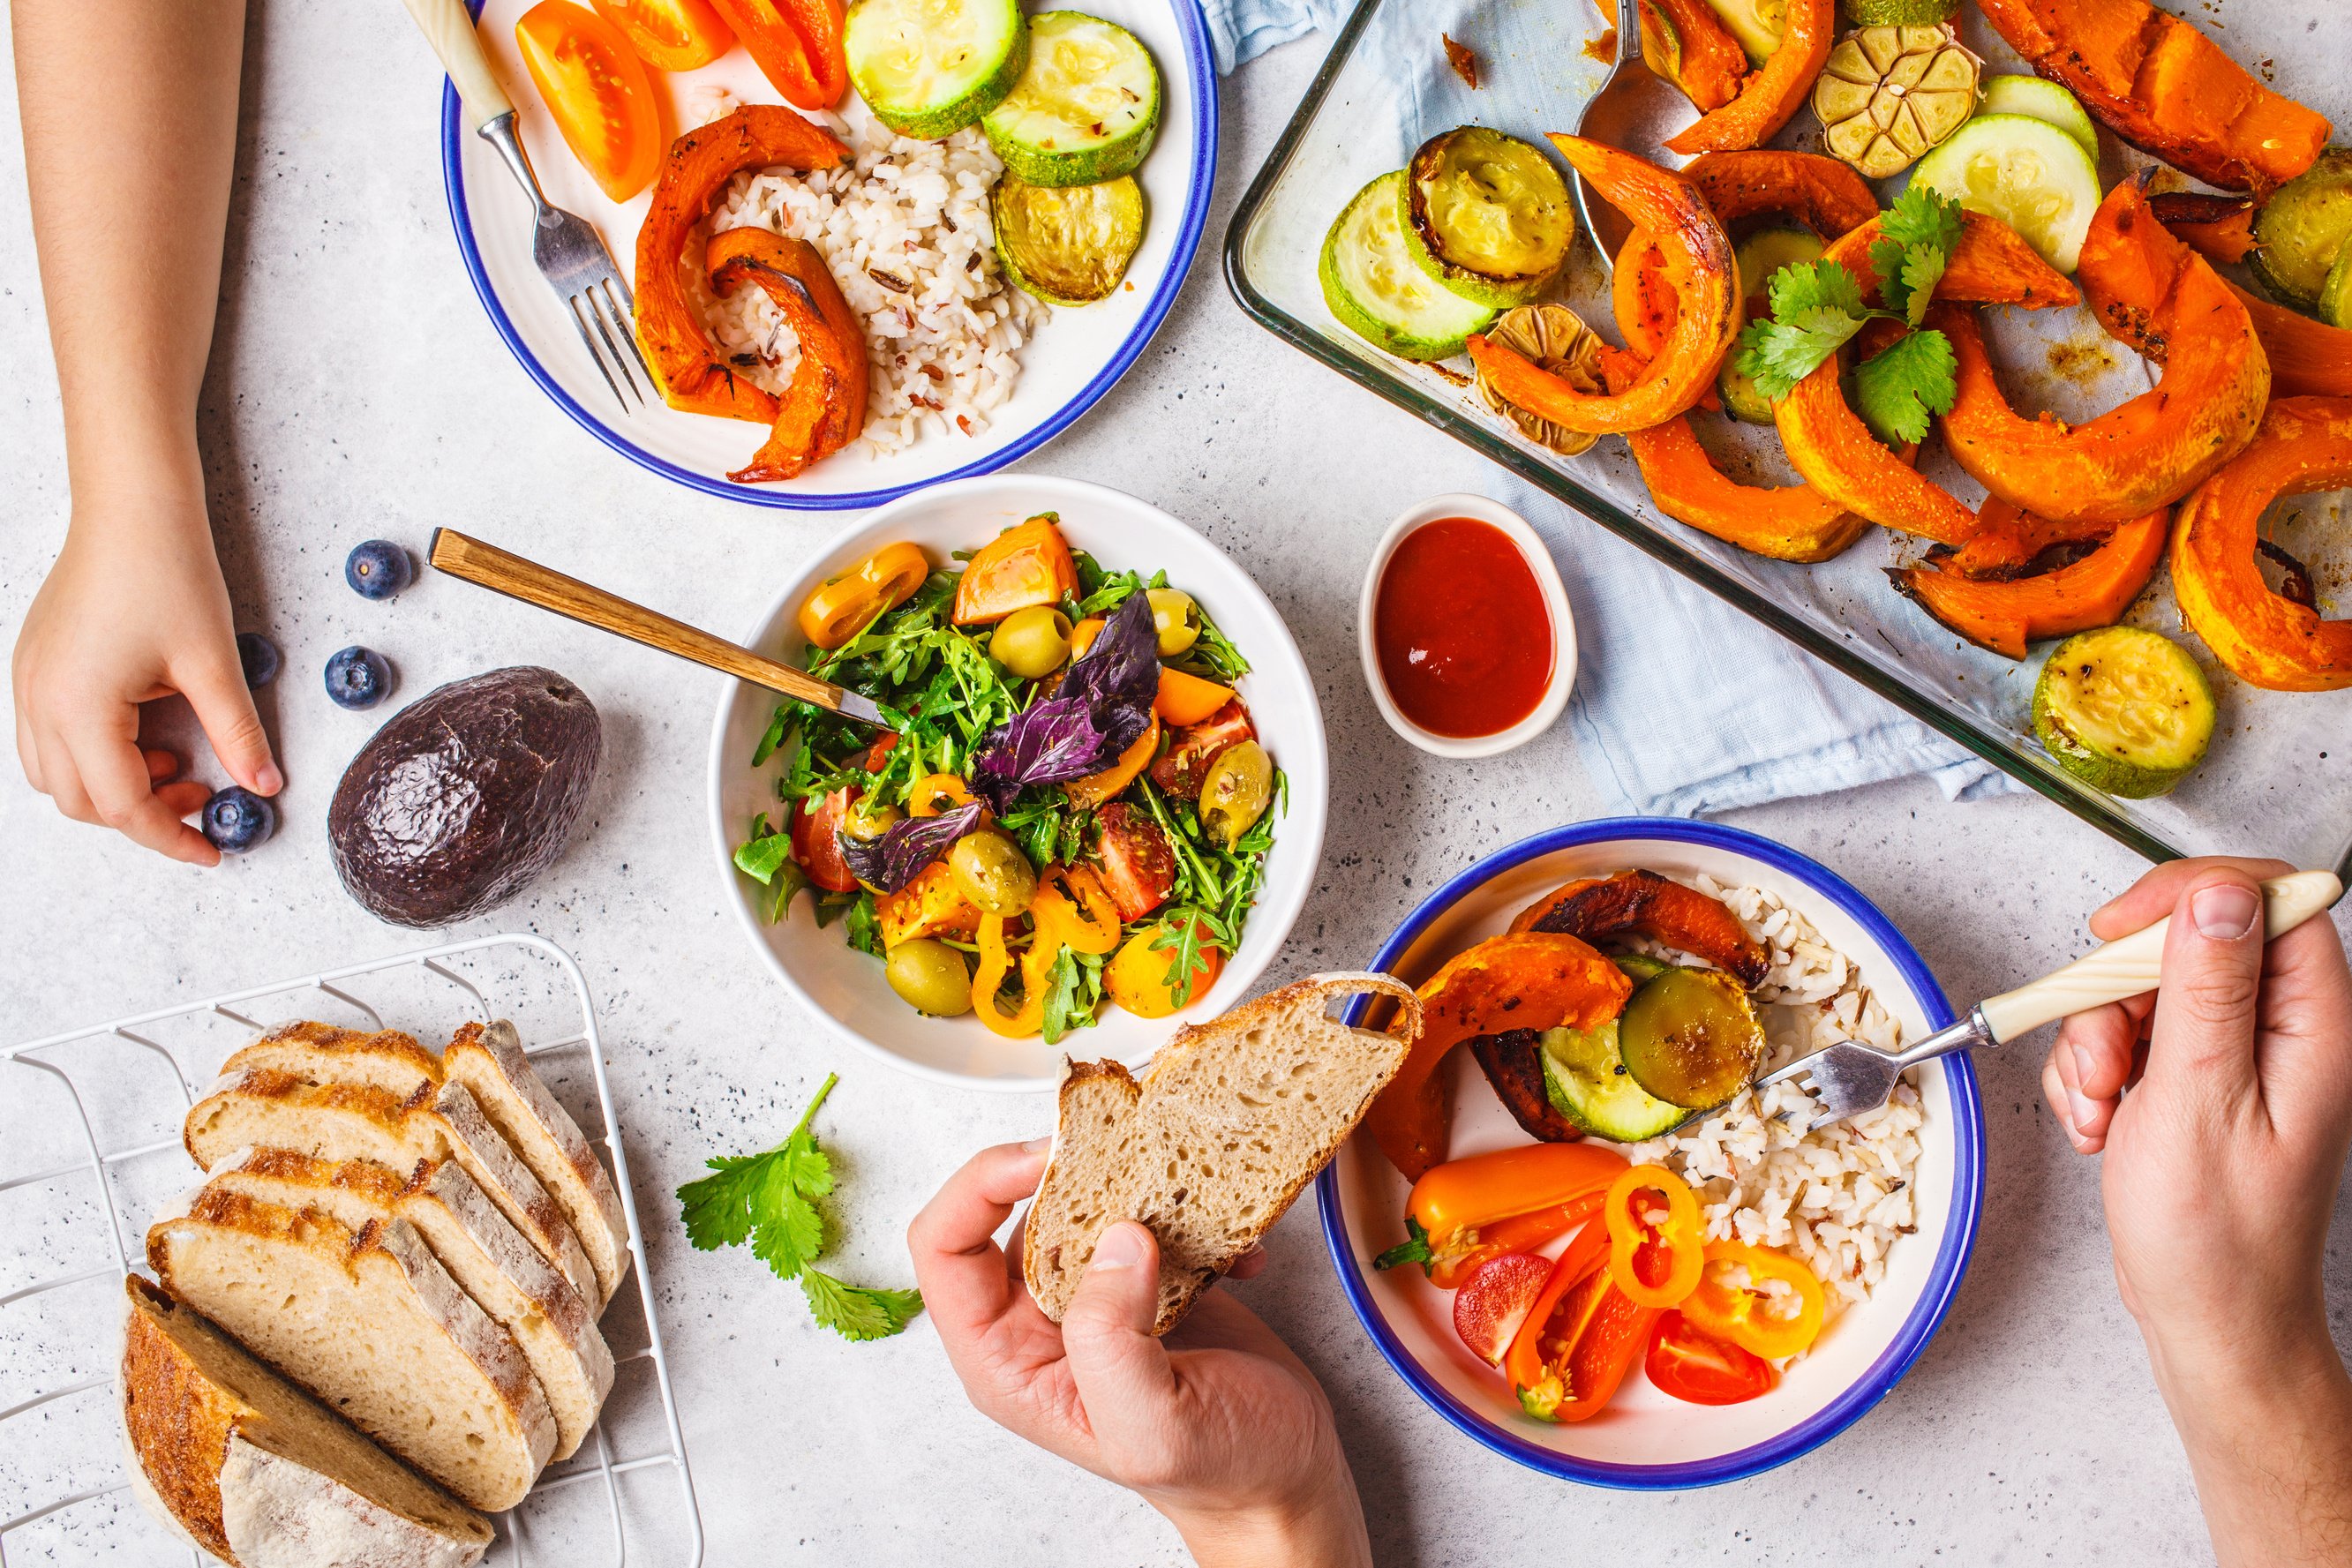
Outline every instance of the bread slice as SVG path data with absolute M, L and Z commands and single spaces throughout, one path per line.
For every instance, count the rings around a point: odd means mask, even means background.
M 184 1124 L 184 1143 L 197 1165 L 207 1170 L 230 1155 L 250 1148 L 276 1148 L 330 1160 L 369 1159 L 407 1177 L 423 1160 L 454 1159 L 525 1239 L 558 1270 L 584 1301 L 602 1306 L 593 1271 L 557 1206 L 487 1119 L 464 1085 L 444 1082 L 422 1106 L 404 1103 L 384 1089 L 356 1083 L 312 1083 L 286 1071 L 257 1068 L 215 1084 L 191 1110 Z
M 1055 1144 L 1027 1217 L 1023 1270 L 1031 1292 L 1048 1317 L 1061 1321 L 1105 1227 L 1125 1218 L 1151 1228 L 1161 1249 L 1156 1334 L 1174 1327 L 1203 1290 L 1259 1240 L 1338 1149 L 1402 1065 L 1421 1029 L 1421 1007 L 1411 988 L 1384 974 L 1318 975 L 1256 998 L 1204 1025 L 1182 1028 L 1156 1056 L 1139 1085 L 1117 1062 L 1073 1063 L 1061 1087 Z M 1390 1033 L 1353 1029 L 1332 1020 L 1328 1010 L 1337 999 L 1373 991 L 1395 998 L 1399 1012 Z
M 142 1277 L 126 1277 L 127 1311 L 119 1389 L 135 1490 L 149 1508 L 211 1554 L 238 1568 L 467 1568 L 481 1562 L 494 1536 L 489 1521 L 408 1469 L 345 1420 L 251 1355 L 216 1326 Z
M 253 1069 L 287 1072 L 308 1082 L 360 1084 L 383 1089 L 404 1103 L 422 1103 L 443 1081 L 440 1061 L 410 1035 L 391 1030 L 365 1033 L 311 1021 L 285 1025 L 231 1055 L 222 1066 L 220 1077 L 235 1077 Z
M 441 1066 L 448 1081 L 463 1084 L 561 1208 L 595 1272 L 602 1301 L 610 1301 L 630 1265 L 628 1225 L 618 1193 L 590 1144 L 527 1059 L 513 1024 L 500 1019 L 487 1026 L 468 1021 L 442 1051 Z
M 379 1165 L 363 1160 L 327 1161 L 283 1150 L 262 1149 L 234 1155 L 214 1167 L 208 1186 L 290 1208 L 317 1207 L 357 1233 L 373 1220 L 400 1217 L 415 1225 L 436 1257 L 462 1289 L 514 1338 L 551 1404 L 559 1432 L 554 1458 L 570 1458 L 592 1428 L 614 1376 L 614 1362 L 586 1302 L 546 1260 L 530 1246 L 456 1163 L 424 1161 L 406 1181 Z
M 314 1208 L 298 1211 L 230 1191 L 199 1193 L 186 1215 L 160 1221 L 147 1232 L 147 1259 L 164 1287 L 406 1460 L 477 1508 L 497 1511 L 520 1502 L 553 1451 L 557 1429 L 548 1401 L 514 1342 L 451 1280 L 408 1220 L 376 1220 L 357 1232 Z

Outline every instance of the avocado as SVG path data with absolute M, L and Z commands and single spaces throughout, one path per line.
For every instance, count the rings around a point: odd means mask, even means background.
M 394 715 L 356 755 L 337 789 L 328 817 L 335 868 L 352 898 L 384 921 L 425 929 L 446 925 L 497 906 L 516 895 L 558 856 L 583 809 L 602 754 L 601 723 L 593 704 L 576 685 L 550 669 L 523 665 L 496 670 L 441 686 Z

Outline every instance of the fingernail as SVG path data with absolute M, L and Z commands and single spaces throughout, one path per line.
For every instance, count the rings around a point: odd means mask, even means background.
M 274 763 L 265 763 L 257 773 L 257 792 L 266 796 L 275 795 L 282 789 L 284 781 L 281 772 Z
M 1036 1154 L 1047 1152 L 1051 1147 L 1054 1140 L 1052 1135 L 1048 1134 L 1025 1141 L 1019 1145 L 1024 1153 Z
M 1091 1268 L 1117 1270 L 1135 1267 L 1140 1261 L 1142 1248 L 1138 1227 L 1130 1222 L 1119 1222 L 1106 1231 L 1097 1242 L 1090 1264 Z
M 2077 1090 L 2070 1088 L 2068 1093 L 2070 1119 L 2078 1136 L 2086 1135 L 2089 1123 L 2095 1113 L 2094 1105 Z
M 2221 884 L 2201 889 L 2191 897 L 2191 914 L 2200 934 L 2211 941 L 2234 941 L 2244 937 L 2252 928 L 2261 912 L 2261 901 L 2252 890 L 2235 884 Z
M 2092 1054 L 2085 1047 L 2077 1044 L 2074 1049 L 2074 1058 L 2077 1071 L 2077 1084 L 2086 1084 L 2094 1074 L 2095 1062 Z

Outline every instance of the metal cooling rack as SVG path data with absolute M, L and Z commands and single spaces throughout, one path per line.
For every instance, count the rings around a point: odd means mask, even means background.
M 211 1559 L 168 1536 L 134 1504 L 113 1395 L 122 1278 L 143 1256 L 143 1232 L 161 1203 L 197 1177 L 181 1145 L 178 1123 L 227 1053 L 272 1026 L 303 1018 L 396 1028 L 436 1040 L 463 1016 L 514 1019 L 551 1089 L 579 1117 L 591 1082 L 599 1121 L 590 1141 L 603 1145 L 629 1221 L 636 1307 L 616 1297 L 604 1324 L 619 1372 L 601 1420 L 582 1452 L 543 1475 L 524 1503 L 499 1518 L 493 1564 L 625 1563 L 632 1556 L 700 1564 L 704 1535 L 658 1327 L 644 1240 L 605 1071 L 593 1005 L 579 966 L 559 946 L 532 935 L 505 934 L 463 941 L 142 1014 L 0 1050 L 0 1568 L 44 1563 L 176 1562 L 184 1550 L 200 1565 Z M 677 1493 L 647 1483 L 673 1470 Z

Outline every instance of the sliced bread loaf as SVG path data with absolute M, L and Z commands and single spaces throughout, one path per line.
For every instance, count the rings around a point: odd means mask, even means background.
M 1157 1055 L 1139 1085 L 1116 1062 L 1074 1064 L 1062 1085 L 1055 1144 L 1026 1220 L 1023 1272 L 1045 1315 L 1060 1322 L 1105 1227 L 1125 1218 L 1150 1227 L 1160 1244 L 1158 1333 L 1172 1328 L 1205 1288 L 1259 1240 L 1331 1157 L 1402 1065 L 1420 1029 L 1421 1007 L 1411 988 L 1383 974 L 1320 975 L 1269 993 L 1202 1026 L 1182 1028 Z M 1387 1033 L 1348 1028 L 1328 1016 L 1334 1002 L 1367 991 L 1394 998 L 1398 1018 Z
M 551 1092 L 527 1058 L 512 1023 L 499 1019 L 487 1026 L 470 1022 L 461 1027 L 442 1052 L 441 1066 L 448 1081 L 462 1083 L 561 1208 L 595 1271 L 602 1301 L 609 1301 L 630 1265 L 628 1226 L 618 1192 L 579 1126 Z
M 360 1083 L 316 1083 L 282 1070 L 257 1069 L 219 1082 L 191 1109 L 184 1125 L 184 1141 L 192 1157 L 205 1169 L 246 1148 L 276 1148 L 331 1160 L 367 1159 L 408 1176 L 423 1160 L 454 1159 L 509 1220 L 586 1301 L 601 1306 L 594 1272 L 557 1206 L 490 1124 L 463 1084 L 443 1083 L 422 1106 L 404 1103 L 384 1089 Z
M 356 1232 L 316 1208 L 299 1211 L 233 1192 L 206 1189 L 184 1215 L 160 1221 L 147 1234 L 148 1259 L 164 1287 L 418 1469 L 477 1508 L 497 1511 L 520 1502 L 552 1453 L 558 1430 L 548 1401 L 514 1342 L 455 1283 L 406 1219 L 376 1220 Z
M 440 1061 L 411 1036 L 398 1031 L 361 1032 L 306 1020 L 275 1030 L 231 1055 L 222 1066 L 220 1077 L 235 1077 L 253 1069 L 285 1072 L 312 1083 L 351 1083 L 383 1089 L 404 1103 L 422 1103 L 443 1079 Z
M 411 1221 L 453 1279 L 516 1341 L 549 1400 L 558 1427 L 557 1460 L 574 1454 L 593 1426 L 614 1376 L 613 1359 L 585 1301 L 494 1207 L 463 1169 L 450 1161 L 423 1161 L 406 1182 L 372 1161 L 325 1161 L 283 1149 L 247 1150 L 215 1166 L 208 1186 L 291 1208 L 315 1207 L 358 1233 L 373 1220 L 399 1217 Z
M 481 1561 L 493 1537 L 489 1521 L 410 1470 L 340 1416 L 251 1355 L 214 1324 L 145 1279 L 126 1278 L 127 1311 L 120 1388 L 126 1435 L 133 1460 L 133 1488 L 145 1504 L 213 1555 L 239 1568 L 467 1568 Z

